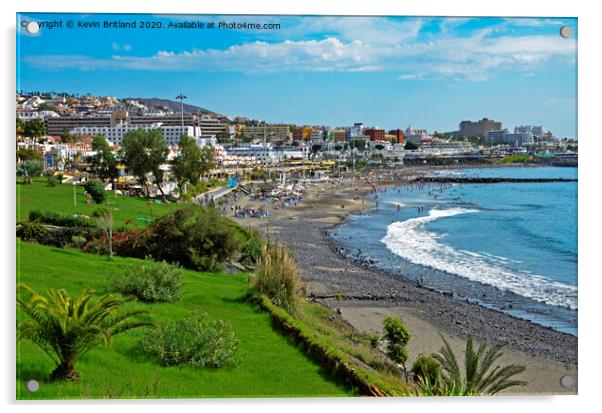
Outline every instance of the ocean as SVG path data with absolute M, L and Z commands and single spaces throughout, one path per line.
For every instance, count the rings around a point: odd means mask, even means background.
M 555 183 L 520 183 L 400 185 L 369 195 L 378 203 L 374 209 L 351 216 L 330 232 L 331 238 L 338 242 L 351 259 L 413 281 L 423 280 L 425 286 L 454 294 L 458 299 L 464 299 L 577 336 L 577 182 Z M 504 167 L 443 170 L 432 173 L 487 177 L 543 178 L 577 178 L 577 168 L 541 167 Z

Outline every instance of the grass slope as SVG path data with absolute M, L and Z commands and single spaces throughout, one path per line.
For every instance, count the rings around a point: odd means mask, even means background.
M 76 185 L 76 203 L 74 207 L 73 196 L 73 186 L 69 184 L 64 184 L 48 187 L 45 178 L 35 179 L 32 184 L 21 184 L 18 179 L 16 187 L 17 194 L 17 222 L 26 221 L 30 210 L 36 209 L 64 214 L 84 214 L 90 216 L 100 205 L 87 205 L 83 186 Z M 127 219 L 132 219 L 140 226 L 144 226 L 145 221 L 139 221 L 135 218 L 142 218 L 149 219 L 160 216 L 179 207 L 179 204 L 161 204 L 151 201 L 148 205 L 146 199 L 116 195 L 112 193 L 107 193 L 107 202 L 104 206 L 111 209 L 116 227 L 122 226 Z
M 48 382 L 46 378 L 54 367 L 47 355 L 29 341 L 17 342 L 17 399 L 107 398 L 157 398 L 243 397 L 343 396 L 351 393 L 326 377 L 322 368 L 313 363 L 285 338 L 272 329 L 270 316 L 242 300 L 248 282 L 246 276 L 227 276 L 186 271 L 184 289 L 180 302 L 175 304 L 131 304 L 148 307 L 152 311 L 156 322 L 187 316 L 191 312 L 206 312 L 212 317 L 230 321 L 240 343 L 239 366 L 229 369 L 203 370 L 186 367 L 161 367 L 157 362 L 146 357 L 139 349 L 137 343 L 142 331 L 131 331 L 116 337 L 111 347 L 98 347 L 83 357 L 76 367 L 83 377 L 76 383 Z M 101 295 L 110 276 L 116 274 L 122 265 L 139 262 L 138 260 L 119 258 L 109 261 L 105 257 L 82 253 L 75 250 L 63 250 L 17 241 L 17 280 L 40 290 L 50 287 L 66 288 L 71 295 L 91 286 Z M 37 393 L 29 393 L 25 386 L 28 379 L 36 379 L 41 383 Z M 60 197 L 56 196 L 47 202 L 56 204 Z M 43 208 L 43 205 L 28 205 L 28 208 Z M 47 190 L 51 194 L 58 186 Z M 18 311 L 17 320 L 24 316 Z

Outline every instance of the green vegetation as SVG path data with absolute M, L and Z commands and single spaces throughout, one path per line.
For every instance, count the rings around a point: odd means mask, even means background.
M 148 314 L 147 310 L 137 310 L 121 311 L 126 301 L 120 297 L 108 294 L 96 300 L 91 290 L 85 290 L 77 297 L 70 297 L 64 289 L 49 288 L 45 296 L 22 283 L 20 288 L 25 291 L 17 299 L 18 306 L 26 316 L 18 326 L 18 339 L 28 339 L 41 349 L 55 362 L 56 366 L 50 376 L 51 380 L 78 380 L 80 376 L 74 366 L 85 354 L 101 344 L 109 345 L 114 336 L 136 328 L 155 326 L 151 322 L 137 319 Z
M 40 162 L 33 160 L 29 160 L 20 163 L 16 169 L 16 176 L 23 178 L 22 184 L 31 184 L 33 179 L 41 176 L 43 172 L 43 168 Z
M 107 195 L 103 185 L 99 181 L 95 180 L 89 180 L 84 184 L 84 188 L 89 195 L 96 204 L 101 204 L 105 202 Z
M 148 309 L 153 315 L 153 321 L 161 325 L 189 316 L 191 312 L 200 314 L 206 313 L 213 319 L 227 320 L 231 325 L 239 344 L 237 355 L 238 367 L 223 369 L 200 369 L 187 366 L 164 367 L 144 353 L 140 347 L 140 340 L 145 332 L 139 329 L 132 330 L 115 337 L 111 347 L 99 346 L 82 356 L 77 365 L 81 378 L 78 382 L 48 382 L 48 374 L 54 368 L 51 359 L 30 341 L 19 341 L 17 345 L 17 398 L 55 399 L 72 398 L 152 398 L 329 396 L 349 395 L 349 391 L 329 379 L 324 369 L 308 360 L 301 350 L 291 345 L 288 339 L 273 330 L 270 315 L 251 305 L 243 298 L 248 290 L 247 276 L 231 276 L 184 271 L 184 281 L 180 302 L 147 304 L 132 301 L 126 305 L 128 310 Z M 36 289 L 49 288 L 67 288 L 70 294 L 76 295 L 88 287 L 101 292 L 112 278 L 120 273 L 124 265 L 141 265 L 141 260 L 117 257 L 110 261 L 104 257 L 68 249 L 61 250 L 17 240 L 17 257 L 18 281 L 26 283 Z M 40 381 L 40 389 L 35 393 L 28 392 L 24 386 L 30 378 Z M 22 310 L 17 310 L 17 321 L 26 317 Z
M 37 240 L 46 235 L 46 231 L 44 227 L 41 223 L 33 221 L 35 222 L 25 222 L 17 224 L 16 233 L 17 237 L 21 238 L 22 240 L 27 241 L 35 239 Z
M 476 351 L 473 346 L 473 341 L 471 336 L 467 338 L 465 353 L 465 373 L 463 377 L 456 357 L 447 340 L 442 336 L 444 344 L 439 353 L 433 355 L 441 367 L 441 375 L 434 381 L 430 375 L 419 376 L 420 390 L 424 395 L 477 395 L 484 394 L 493 395 L 506 388 L 528 384 L 523 381 L 511 379 L 525 370 L 524 366 L 512 364 L 502 367 L 498 365 L 491 369 L 496 360 L 502 355 L 501 345 L 494 345 L 488 348 L 486 343 L 481 343 Z
M 422 354 L 419 354 L 412 366 L 411 370 L 417 379 L 421 380 L 424 382 L 427 378 L 429 383 L 436 384 L 440 382 L 441 372 L 441 366 L 436 359 L 432 356 L 426 356 Z
M 363 395 L 384 396 L 399 396 L 411 394 L 410 389 L 399 373 L 399 369 L 389 362 L 385 354 L 370 345 L 370 336 L 360 334 L 328 308 L 308 302 L 304 300 L 299 301 L 295 317 L 283 309 L 273 304 L 267 296 L 255 294 L 250 297 L 252 301 L 260 304 L 262 308 L 270 313 L 275 326 L 292 339 L 314 360 L 324 366 L 334 376 Z
M 187 183 L 195 187 L 199 182 L 199 178 L 213 168 L 215 164 L 212 149 L 208 146 L 204 147 L 203 149 L 199 148 L 195 139 L 187 135 L 183 134 L 180 139 L 179 143 L 180 153 L 170 161 L 173 180 L 175 180 L 181 194 L 185 193 L 184 187 Z
M 518 154 L 514 155 L 510 155 L 506 156 L 500 160 L 500 163 L 503 164 L 526 163 L 527 163 L 533 160 L 533 157 L 530 155 L 523 155 Z
M 383 322 L 384 332 L 385 330 L 384 338 L 387 342 L 387 355 L 395 362 L 401 364 L 405 368 L 405 362 L 407 361 L 408 355 L 406 346 L 411 338 L 411 334 L 405 325 L 398 318 L 388 317 Z
M 221 320 L 211 320 L 206 313 L 168 322 L 157 330 L 149 330 L 142 339 L 142 346 L 146 352 L 157 357 L 163 366 L 184 365 L 199 368 L 212 368 L 233 367 L 237 364 L 236 355 L 239 345 L 231 326 L 228 322 Z
M 19 148 L 17 151 L 17 157 L 21 162 L 28 161 L 36 161 L 40 162 L 43 160 L 42 155 L 39 151 L 33 149 Z
M 275 305 L 284 309 L 293 315 L 296 312 L 301 293 L 304 287 L 299 277 L 294 259 L 292 255 L 287 248 L 281 245 L 273 244 L 267 244 L 262 247 L 261 257 L 258 262 L 256 274 L 257 274 L 256 280 L 253 287 L 258 293 L 267 295 Z
M 29 212 L 28 218 L 30 222 L 35 222 L 52 225 L 67 227 L 91 227 L 95 225 L 94 221 L 89 218 L 83 218 L 80 216 L 63 215 L 55 212 L 44 212 L 37 209 L 34 209 Z
M 169 262 L 176 262 L 187 268 L 199 270 L 212 271 L 219 270 L 224 261 L 233 258 L 235 254 L 239 252 L 242 246 L 239 237 L 239 228 L 235 223 L 220 215 L 215 209 L 189 205 L 155 220 L 147 229 L 149 236 L 146 247 L 147 254 L 157 260 L 165 260 Z
M 114 181 L 118 176 L 117 161 L 115 155 L 114 155 L 108 142 L 103 136 L 96 136 L 92 143 L 92 150 L 97 152 L 95 156 L 91 157 L 90 162 L 94 172 L 102 181 Z
M 163 182 L 164 172 L 161 166 L 167 162 L 167 158 L 169 151 L 167 144 L 160 129 L 146 130 L 142 129 L 138 129 L 126 133 L 123 138 L 121 153 L 122 158 L 129 170 L 137 179 L 140 185 L 144 187 L 148 196 L 149 192 L 149 181 L 147 177 L 150 173 L 153 178 L 153 183 L 157 185 L 162 195 L 165 195 L 159 184 Z
M 416 150 L 420 147 L 415 143 L 410 141 L 406 141 L 405 146 L 404 144 L 404 149 L 407 150 Z
M 168 264 L 165 261 L 157 262 L 148 259 L 140 264 L 126 266 L 122 272 L 111 280 L 110 290 L 118 292 L 126 296 L 132 296 L 143 302 L 177 302 L 180 298 L 180 292 L 184 278 L 183 271 L 180 267 Z

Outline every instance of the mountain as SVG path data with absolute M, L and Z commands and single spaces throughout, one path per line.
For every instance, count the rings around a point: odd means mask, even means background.
M 174 101 L 166 99 L 156 98 L 147 98 L 133 97 L 129 97 L 122 100 L 135 100 L 140 102 L 150 108 L 155 108 L 159 109 L 165 107 L 174 112 L 178 114 L 181 110 L 181 105 L 179 101 Z M 183 108 L 185 113 L 200 113 L 204 115 L 208 114 L 220 118 L 225 118 L 225 116 L 201 107 L 184 103 Z

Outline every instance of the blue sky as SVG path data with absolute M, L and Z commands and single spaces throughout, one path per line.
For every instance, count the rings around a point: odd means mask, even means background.
M 568 18 L 317 17 L 313 16 L 191 16 L 37 14 L 23 14 L 16 17 L 22 21 L 63 21 L 63 28 L 43 28 L 36 36 L 19 29 L 17 36 L 17 88 L 23 90 L 52 90 L 122 97 L 131 96 L 172 98 L 183 91 L 189 98 L 189 102 L 226 115 L 247 116 L 272 122 L 341 126 L 359 122 L 388 129 L 409 126 L 440 131 L 456 130 L 461 120 L 487 117 L 502 121 L 505 127 L 511 128 L 519 124 L 540 124 L 562 137 L 576 137 L 577 19 Z M 280 30 L 220 29 L 173 29 L 166 27 L 169 22 L 196 22 L 279 23 Z M 77 22 L 131 21 L 162 22 L 162 29 L 90 29 L 65 27 L 68 19 Z M 571 27 L 574 34 L 569 38 L 560 37 L 559 28 L 564 25 Z

